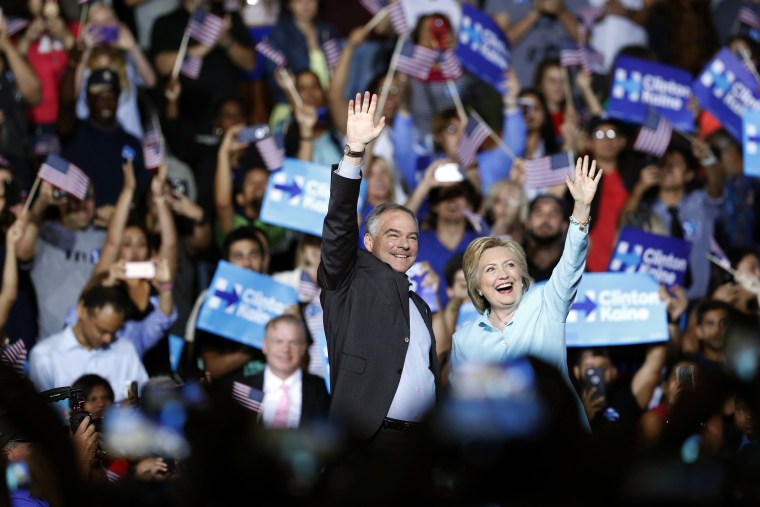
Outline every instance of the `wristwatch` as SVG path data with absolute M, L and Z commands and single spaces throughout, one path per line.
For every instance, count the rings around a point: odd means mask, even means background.
M 362 158 L 364 155 L 366 150 L 366 146 L 361 152 L 351 151 L 350 145 L 346 144 L 343 151 L 344 155 L 345 156 L 358 158 Z

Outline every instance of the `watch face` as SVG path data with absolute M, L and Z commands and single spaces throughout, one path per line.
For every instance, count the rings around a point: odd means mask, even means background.
M 350 148 L 348 144 L 346 144 L 343 151 L 344 155 L 346 155 L 350 152 Z

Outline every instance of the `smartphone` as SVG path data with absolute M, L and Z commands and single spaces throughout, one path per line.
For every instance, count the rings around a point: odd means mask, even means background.
M 138 386 L 137 381 L 133 380 L 134 381 L 125 381 L 125 398 L 131 398 L 132 396 L 137 397 L 138 393 Z
M 435 169 L 434 176 L 435 180 L 439 182 L 451 182 L 455 183 L 464 181 L 464 176 L 459 165 L 453 162 L 443 164 Z
M 97 43 L 111 44 L 116 42 L 119 39 L 120 27 L 114 24 L 112 25 L 98 25 L 91 28 L 90 31 Z
M 594 400 L 606 397 L 606 387 L 604 379 L 604 368 L 587 368 L 584 377 L 584 389 L 591 391 L 592 389 L 596 389 L 591 399 Z
M 448 20 L 441 16 L 435 16 L 430 26 L 432 38 L 437 42 L 439 48 L 445 49 L 450 30 L 450 26 Z
M 187 181 L 183 179 L 177 178 L 169 178 L 169 184 L 172 190 L 173 195 L 177 196 L 182 195 L 187 196 Z
M 251 126 L 248 126 L 244 128 L 239 132 L 237 137 L 237 141 L 242 143 L 245 142 L 254 142 L 262 139 L 269 134 L 269 130 L 268 126 L 264 125 L 255 125 Z
M 132 279 L 153 279 L 156 275 L 156 268 L 153 262 L 148 261 L 144 262 L 125 262 L 125 277 Z
M 677 382 L 679 387 L 684 387 L 690 389 L 695 389 L 694 365 L 685 365 L 677 368 L 676 373 Z

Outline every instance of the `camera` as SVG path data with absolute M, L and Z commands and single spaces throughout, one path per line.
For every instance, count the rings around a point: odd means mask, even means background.
M 182 195 L 187 195 L 187 181 L 183 179 L 177 178 L 169 178 L 169 184 L 172 190 L 172 192 L 175 196 Z
M 82 388 L 72 388 L 68 386 L 50 389 L 39 394 L 47 403 L 54 404 L 66 400 L 70 400 L 71 407 L 68 412 L 68 425 L 74 434 L 85 417 L 90 417 L 91 423 L 94 424 L 97 432 L 101 433 L 103 429 L 103 418 L 92 418 L 92 415 L 84 409 L 85 400 Z

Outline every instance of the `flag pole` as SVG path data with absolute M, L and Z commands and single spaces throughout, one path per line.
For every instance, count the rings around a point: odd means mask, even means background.
M 389 93 L 392 81 L 396 68 L 398 56 L 408 35 L 403 33 L 398 39 L 391 58 L 391 65 L 390 65 L 383 82 L 383 87 L 376 112 L 376 119 L 381 116 Z
M 171 75 L 172 79 L 176 79 L 180 71 L 182 63 L 186 54 L 190 36 L 186 29 L 183 36 L 174 65 Z
M 679 129 L 674 129 L 674 131 L 681 135 L 681 136 L 692 144 L 696 143 L 698 140 L 696 137 L 683 131 Z
M 448 89 L 451 95 L 455 105 L 456 110 L 464 128 L 467 123 L 467 116 L 457 88 L 453 80 L 448 80 L 446 81 Z
M 77 37 L 77 42 L 80 40 L 84 31 L 87 15 L 88 17 L 89 4 L 88 0 L 82 7 L 80 15 L 80 20 L 78 32 Z
M 365 25 L 365 29 L 369 32 L 371 31 L 378 25 L 383 21 L 388 14 L 388 7 L 386 6 L 376 13 L 369 22 Z
M 288 72 L 284 67 L 278 67 L 277 71 L 282 79 L 285 86 L 292 97 L 297 107 L 303 106 L 303 101 L 299 94 L 297 90 L 294 82 L 292 78 Z
M 471 113 L 481 124 L 485 126 L 489 134 L 489 136 L 498 146 L 510 159 L 514 161 L 517 157 L 516 155 L 504 142 L 491 128 L 475 110 L 472 110 Z
M 41 180 L 38 175 L 34 181 L 33 185 L 27 198 L 23 208 L 20 216 L 24 217 L 28 212 L 32 201 L 40 185 Z
M 748 52 L 743 46 L 737 46 L 742 59 L 744 61 L 745 65 L 752 74 L 758 83 L 760 83 L 760 75 L 757 70 L 757 69 L 752 61 Z

